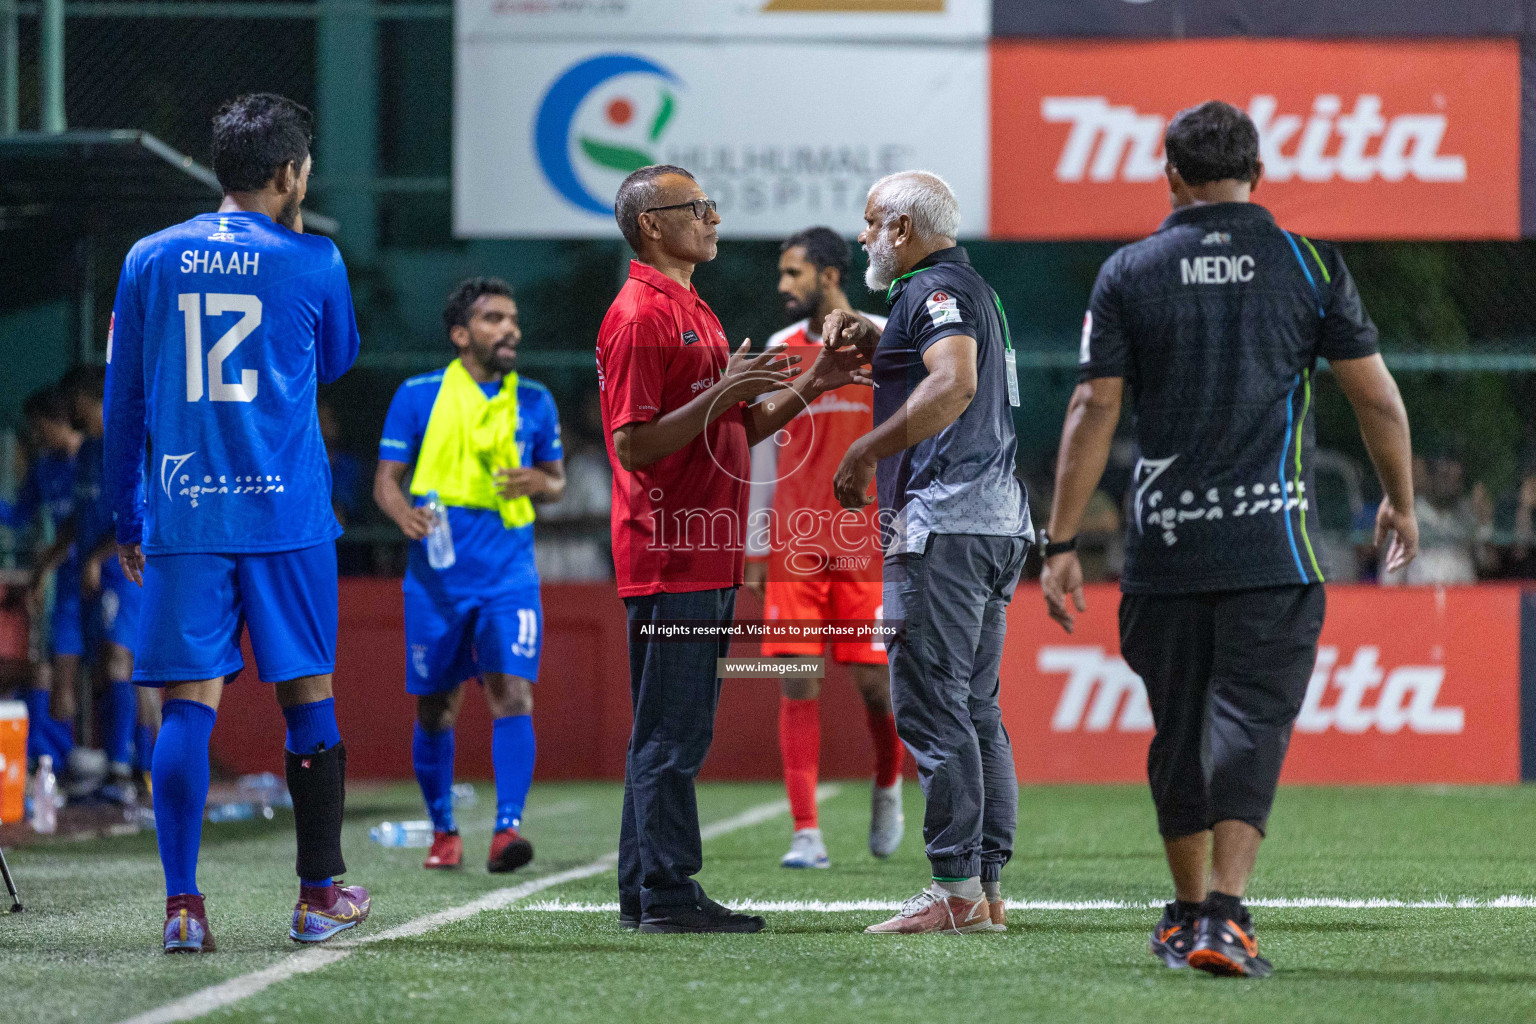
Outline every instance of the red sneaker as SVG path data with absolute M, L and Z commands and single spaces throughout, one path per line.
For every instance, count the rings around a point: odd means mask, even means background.
M 516 829 L 510 828 L 495 832 L 491 846 L 487 866 L 490 873 L 502 873 L 514 871 L 530 862 L 533 857 L 533 848 L 531 843 L 520 835 Z
M 456 831 L 448 832 L 434 831 L 432 846 L 423 866 L 428 869 L 455 869 L 461 867 L 463 850 L 461 835 Z

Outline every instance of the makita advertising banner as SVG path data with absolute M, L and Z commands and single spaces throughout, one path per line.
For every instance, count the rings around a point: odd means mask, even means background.
M 629 172 L 652 163 L 674 163 L 689 169 L 719 206 L 722 236 L 780 238 L 814 224 L 828 224 L 852 236 L 860 229 L 867 190 L 883 174 L 914 167 L 931 168 L 951 181 L 962 207 L 962 231 L 969 236 L 986 234 L 987 53 L 985 47 L 902 46 L 899 82 L 892 78 L 886 47 L 848 43 L 661 43 L 614 48 L 573 42 L 545 43 L 493 39 L 459 44 L 455 117 L 454 222 L 458 237 L 619 237 L 611 208 L 617 187 Z
M 1514 586 L 1387 588 L 1331 585 L 1317 662 L 1295 730 L 1282 779 L 1291 783 L 1513 783 L 1521 778 L 1521 592 Z M 1002 672 L 1002 702 L 1021 782 L 1143 782 L 1153 723 L 1142 683 L 1119 656 L 1116 587 L 1088 587 L 1089 610 L 1070 637 L 1040 616 L 1012 613 Z
M 1519 47 L 1513 40 L 1359 42 L 1262 40 L 1192 40 L 1154 43 L 994 43 L 992 49 L 991 236 L 1008 239 L 1131 239 L 1153 231 L 1169 210 L 1161 135 L 1175 112 L 1214 97 L 1247 109 L 1260 130 L 1265 176 L 1254 199 L 1270 208 L 1286 228 L 1330 239 L 1512 239 L 1520 237 L 1521 88 Z
M 1326 38 L 1346 36 L 1447 37 L 1514 36 L 1526 31 L 1528 0 L 1258 0 L 995 0 L 992 28 L 995 36 L 1180 38 L 1210 36 L 1257 36 Z

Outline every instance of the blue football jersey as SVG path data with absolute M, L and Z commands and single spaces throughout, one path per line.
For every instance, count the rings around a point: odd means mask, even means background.
M 452 594 L 482 594 L 504 589 L 516 589 L 539 585 L 533 546 L 533 526 L 507 529 L 496 510 L 449 506 L 447 510 L 456 556 L 454 567 L 441 571 L 431 569 L 427 561 L 425 540 L 411 543 L 406 575 L 420 581 L 428 581 Z M 379 448 L 380 461 L 414 463 L 444 376 L 442 370 L 409 378 L 398 389 L 389 407 Z M 558 413 L 552 395 L 543 385 L 519 375 L 517 396 L 519 415 L 515 436 L 523 466 L 563 459 Z M 498 381 L 480 386 L 492 398 L 503 385 Z M 425 498 L 414 497 L 414 504 L 425 504 Z
M 130 250 L 121 273 L 109 339 L 106 402 L 106 483 L 119 543 L 142 542 L 146 553 L 232 553 L 292 550 L 334 539 L 342 532 L 331 508 L 330 471 L 317 417 L 316 385 L 339 378 L 354 362 L 360 345 L 347 275 L 338 249 L 328 238 L 291 232 L 260 213 L 208 213 L 141 240 Z M 134 500 L 142 476 L 144 499 Z
M 45 452 L 36 457 L 31 463 L 19 489 L 15 503 L 8 505 L 0 500 L 0 521 L 17 530 L 25 529 L 40 513 L 45 514 L 55 528 L 70 518 L 73 512 L 74 479 L 76 462 L 73 456 Z

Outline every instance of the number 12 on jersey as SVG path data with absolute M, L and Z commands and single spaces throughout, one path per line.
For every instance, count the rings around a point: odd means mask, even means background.
M 259 374 L 253 369 L 242 370 L 238 384 L 224 381 L 223 364 L 236 347 L 260 325 L 262 318 L 262 305 L 259 298 L 252 295 L 225 293 L 180 293 L 177 306 L 184 314 L 186 354 L 186 389 L 188 402 L 200 402 L 204 393 L 202 318 L 205 312 L 210 318 L 234 311 L 243 315 L 214 345 L 206 356 L 208 396 L 211 401 L 251 402 L 257 395 Z

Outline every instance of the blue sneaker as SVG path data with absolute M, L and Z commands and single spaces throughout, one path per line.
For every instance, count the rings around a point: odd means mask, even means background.
M 301 885 L 300 899 L 293 913 L 290 938 L 300 943 L 318 943 L 326 941 L 343 931 L 356 926 L 367 918 L 370 910 L 370 898 L 367 890 L 360 886 L 332 886 L 317 888 Z
M 168 898 L 166 902 L 166 919 L 163 935 L 164 953 L 202 953 L 215 951 L 215 942 L 207 922 L 203 896 L 199 894 L 180 894 Z

